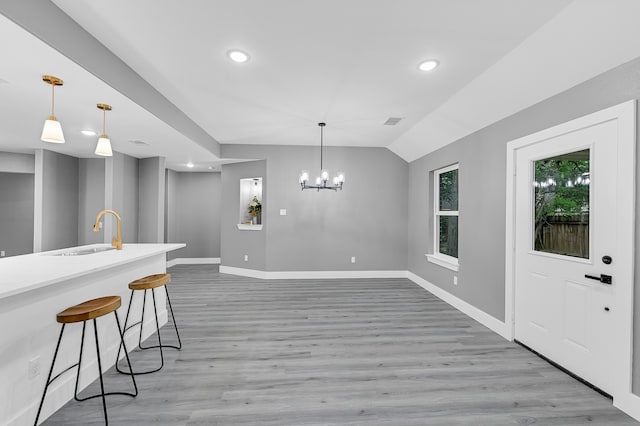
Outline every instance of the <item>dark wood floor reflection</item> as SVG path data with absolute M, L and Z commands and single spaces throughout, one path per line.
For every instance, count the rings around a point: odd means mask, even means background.
M 635 421 L 612 406 L 612 402 L 519 346 L 506 341 L 406 279 L 295 280 L 264 281 L 221 274 L 215 265 L 188 265 L 169 268 L 174 280 L 169 286 L 183 342 L 183 351 L 168 350 L 164 370 L 138 378 L 140 394 L 137 398 L 113 397 L 108 400 L 110 425 L 531 425 L 636 425 Z M 44 424 L 49 425 L 102 424 L 100 399 L 82 403 L 70 402 Z M 107 384 L 128 383 L 110 371 Z M 135 353 L 140 368 L 148 364 Z

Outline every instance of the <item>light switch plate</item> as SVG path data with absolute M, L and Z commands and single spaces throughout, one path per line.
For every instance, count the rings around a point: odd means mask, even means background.
M 286 216 L 287 212 L 286 209 L 280 209 L 280 215 L 282 216 Z

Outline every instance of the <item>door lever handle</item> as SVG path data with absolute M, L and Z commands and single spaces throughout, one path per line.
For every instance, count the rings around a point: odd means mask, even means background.
M 600 274 L 600 276 L 596 276 L 585 274 L 585 278 L 587 278 L 597 280 L 604 284 L 612 285 L 612 276 L 610 275 Z

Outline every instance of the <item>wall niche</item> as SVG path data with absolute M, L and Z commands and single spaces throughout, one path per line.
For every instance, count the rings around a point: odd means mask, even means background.
M 263 199 L 262 195 L 263 183 L 263 177 L 253 177 L 240 179 L 240 191 L 239 214 L 238 229 L 245 230 L 262 230 L 262 205 Z

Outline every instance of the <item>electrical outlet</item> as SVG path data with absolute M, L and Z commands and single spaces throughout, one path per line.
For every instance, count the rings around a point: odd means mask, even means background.
M 286 216 L 287 212 L 287 210 L 285 209 L 280 209 L 280 215 L 282 216 Z
M 459 277 L 455 276 L 453 278 L 453 283 L 454 285 L 458 285 L 458 278 Z
M 0 250 L 0 257 L 5 257 L 6 255 L 6 254 L 5 250 Z
M 28 368 L 28 378 L 30 379 L 34 379 L 39 376 L 41 371 L 40 362 L 40 356 L 36 356 L 29 361 Z
M 351 263 L 356 263 L 356 257 L 354 256 L 352 257 L 351 258 Z
M 248 256 L 246 253 L 244 256 L 244 261 L 247 262 L 248 262 Z
M 99 223 L 99 229 L 102 229 L 103 227 L 103 223 L 101 220 Z

